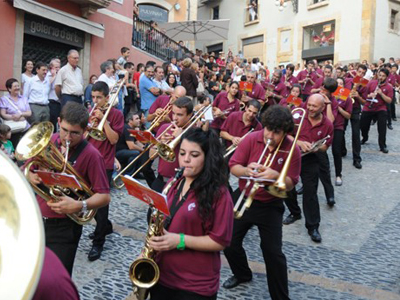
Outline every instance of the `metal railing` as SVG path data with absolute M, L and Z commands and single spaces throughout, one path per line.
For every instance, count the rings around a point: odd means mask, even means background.
M 169 60 L 173 57 L 180 59 L 188 56 L 193 57 L 193 53 L 188 49 L 170 38 L 162 32 L 153 26 L 148 22 L 136 18 L 134 19 L 133 28 L 132 45 L 157 57 L 163 60 Z

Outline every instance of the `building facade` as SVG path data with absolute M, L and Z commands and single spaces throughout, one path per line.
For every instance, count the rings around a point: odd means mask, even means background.
M 400 46 L 400 31 L 399 24 L 400 0 L 358 0 L 354 1 L 340 0 L 233 0 L 227 0 L 213 1 L 201 0 L 198 7 L 198 19 L 209 19 L 214 17 L 217 10 L 219 19 L 230 19 L 229 39 L 224 41 L 197 42 L 196 47 L 205 51 L 223 51 L 227 53 L 230 49 L 235 54 L 241 51 L 245 58 L 259 57 L 267 66 L 273 67 L 280 64 L 295 63 L 302 64 L 304 60 L 315 59 L 319 61 L 329 60 L 345 63 L 364 60 L 375 61 L 382 57 L 400 56 L 397 52 Z

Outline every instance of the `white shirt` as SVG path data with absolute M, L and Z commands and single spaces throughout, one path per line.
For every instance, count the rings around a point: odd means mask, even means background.
M 104 72 L 103 74 L 101 74 L 96 82 L 101 81 L 99 82 L 104 82 L 109 86 L 110 90 L 111 90 L 114 85 L 115 85 L 116 81 L 115 77 L 112 74 L 109 78 Z
M 60 69 L 58 73 L 55 81 L 55 85 L 61 85 L 61 90 L 62 94 L 67 94 L 72 95 L 79 96 L 83 95 L 83 78 L 81 69 L 78 66 L 74 69 L 68 62 L 65 66 Z
M 52 76 L 51 72 L 47 72 L 46 76 L 46 80 L 49 82 L 50 86 L 50 90 L 48 95 L 48 99 L 50 100 L 54 100 L 59 102 L 58 96 L 56 95 L 55 88 L 55 79 L 50 85 L 51 78 L 52 80 Z
M 164 91 L 169 91 L 173 90 L 166 82 L 165 80 L 158 81 L 155 79 L 153 79 L 153 82 L 156 83 L 157 87 Z
M 373 71 L 372 73 L 371 69 L 368 68 L 365 76 L 363 77 L 366 79 L 371 80 L 373 76 Z
M 48 98 L 49 93 L 50 89 L 50 85 L 49 82 L 46 77 L 42 82 L 38 76 L 39 75 L 35 75 L 28 83 L 28 86 L 26 90 L 26 94 L 24 94 L 30 104 L 35 104 L 46 105 L 49 103 Z
M 22 94 L 25 94 L 26 92 L 26 88 L 27 90 L 28 83 L 34 76 L 33 74 L 32 77 L 27 76 L 24 72 L 21 76 L 21 84 L 23 85 L 23 89 Z

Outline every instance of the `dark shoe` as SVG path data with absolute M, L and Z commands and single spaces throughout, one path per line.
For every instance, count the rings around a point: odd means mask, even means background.
M 301 187 L 300 188 L 296 190 L 297 194 L 299 195 L 303 194 L 303 186 Z
M 110 228 L 106 231 L 106 235 L 108 235 L 112 233 L 113 233 L 113 231 L 112 227 Z M 91 232 L 93 233 L 90 233 L 88 237 L 90 238 L 88 239 L 94 239 L 95 235 L 95 232 Z
M 390 124 L 387 125 L 387 126 L 389 130 L 393 130 L 393 126 Z
M 296 221 L 301 219 L 301 215 L 297 215 L 289 214 L 283 221 L 282 223 L 285 225 L 288 225 L 294 223 Z
M 372 120 L 371 124 L 372 126 L 376 124 L 377 120 Z
M 320 243 L 322 240 L 321 236 L 318 230 L 319 229 L 311 229 L 313 230 L 308 230 L 308 234 L 310 235 L 312 241 L 317 242 L 315 243 Z
M 226 280 L 223 284 L 223 287 L 227 289 L 230 289 L 235 287 L 242 283 L 248 282 L 252 280 L 239 280 L 237 277 L 233 276 L 232 276 Z
M 385 147 L 379 150 L 385 154 L 387 154 L 389 152 L 387 148 Z
M 335 203 L 334 197 L 329 197 L 327 200 L 327 202 L 328 206 L 333 207 L 334 206 L 336 202 Z
M 362 168 L 362 166 L 360 162 L 358 161 L 354 161 L 353 164 L 355 168 L 360 169 Z
M 391 119 L 394 121 L 397 121 L 397 118 L 395 117 Z
M 88 255 L 89 262 L 90 261 L 94 261 L 100 258 L 103 250 L 103 246 L 97 246 L 93 245 Z
M 341 154 L 342 157 L 346 157 L 347 155 L 347 150 L 343 150 Z
M 361 141 L 361 145 L 363 145 L 369 140 L 367 139 L 363 138 Z

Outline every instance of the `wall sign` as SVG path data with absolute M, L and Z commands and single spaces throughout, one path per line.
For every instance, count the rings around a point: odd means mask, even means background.
M 35 15 L 25 14 L 25 18 L 24 33 L 31 35 L 36 36 L 47 39 L 77 47 L 82 48 L 84 47 L 84 33 L 81 31 L 62 24 L 51 21 L 47 19 L 41 18 Z
M 162 8 L 157 6 L 152 5 L 148 5 L 142 4 L 143 5 L 139 5 L 139 17 L 141 20 L 148 21 L 154 21 L 160 23 L 167 23 L 168 21 L 168 10 Z

